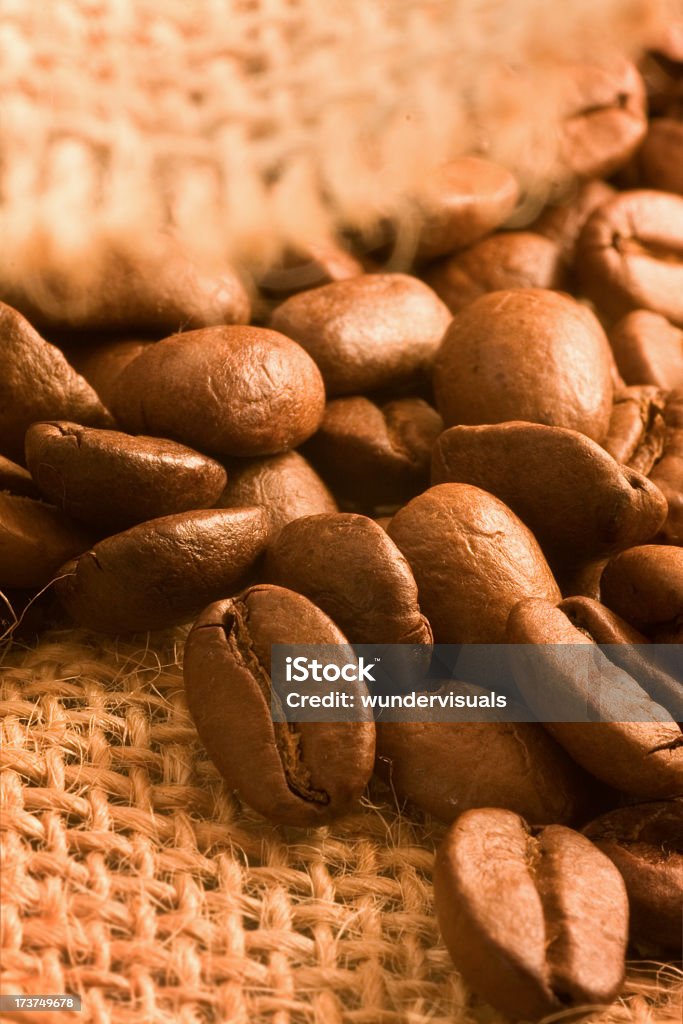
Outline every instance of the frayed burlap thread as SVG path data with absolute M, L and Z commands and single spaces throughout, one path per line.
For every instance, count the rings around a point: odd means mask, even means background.
M 110 1024 L 501 1024 L 502 1018 L 469 994 L 451 965 L 435 924 L 431 885 L 432 854 L 444 829 L 426 819 L 412 820 L 397 811 L 388 792 L 377 790 L 356 813 L 331 827 L 308 832 L 277 829 L 239 805 L 220 780 L 199 743 L 184 702 L 180 661 L 184 629 L 136 642 L 105 640 L 83 632 L 52 632 L 34 648 L 13 647 L 2 658 L 2 798 L 1 949 L 3 993 L 78 993 L 83 999 L 83 1013 L 8 1015 L 5 1020 Z M 597 1018 L 604 1024 L 680 1024 L 683 978 L 675 969 L 633 964 L 624 998 Z

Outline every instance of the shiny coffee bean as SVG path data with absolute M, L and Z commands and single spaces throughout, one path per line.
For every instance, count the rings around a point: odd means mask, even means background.
M 82 528 L 68 519 L 59 509 L 27 497 L 0 492 L 0 588 L 41 588 L 56 576 L 64 562 L 90 548 L 91 538 Z
M 574 429 L 599 442 L 607 431 L 612 402 L 611 355 L 605 334 L 593 314 L 566 295 L 538 289 L 523 289 L 490 293 L 476 300 L 456 315 L 443 340 L 434 368 L 434 388 L 437 407 L 448 427 L 457 424 L 481 424 L 520 420 Z
M 116 532 L 147 520 L 190 510 L 211 507 L 225 487 L 226 473 L 222 466 L 213 460 L 177 443 L 157 438 L 133 436 L 116 431 L 99 430 L 64 421 L 33 424 L 26 434 L 26 459 L 36 482 L 45 496 L 69 515 L 102 531 Z
M 130 432 L 169 437 L 210 454 L 248 456 L 272 454 L 295 447 L 316 431 L 322 417 L 325 397 L 321 376 L 314 362 L 299 345 L 275 331 L 245 326 L 218 327 L 174 335 L 149 347 L 125 367 L 115 382 L 113 408 L 122 426 Z
M 637 165 L 643 185 L 650 188 L 672 193 L 683 194 L 683 124 L 680 120 L 672 118 L 657 118 L 650 121 L 647 135 L 637 155 Z
M 449 829 L 438 852 L 434 872 L 435 901 L 440 928 L 451 957 L 467 984 L 503 1013 L 516 1020 L 533 1020 L 568 1008 L 610 1003 L 622 987 L 628 928 L 628 905 L 624 882 L 611 861 L 584 836 L 559 824 L 533 830 L 517 815 L 506 809 L 467 810 Z
M 650 386 L 633 386 L 616 391 L 608 432 L 601 445 L 619 464 L 648 476 L 663 454 L 666 437 L 666 424 L 664 418 L 665 394 L 661 389 Z
M 559 589 L 539 545 L 530 531 L 510 509 L 491 494 L 468 484 L 446 483 L 429 489 L 411 501 L 394 516 L 388 528 L 389 535 L 407 559 L 417 583 L 420 606 L 431 624 L 437 643 L 498 643 L 504 641 L 506 620 L 511 609 L 522 597 L 537 596 L 555 602 L 560 599 Z
M 603 573 L 601 584 L 602 599 L 605 604 L 633 626 L 657 642 L 683 643 L 683 547 L 660 545 L 641 545 L 620 553 L 609 561 Z
M 0 378 L 0 452 L 14 461 L 23 461 L 24 435 L 31 423 L 41 420 L 63 417 L 94 426 L 108 426 L 112 424 L 111 417 L 92 388 L 68 363 L 59 349 L 45 341 L 17 311 L 0 302 L 0 363 L 2 367 Z
M 190 511 L 145 522 L 99 542 L 79 558 L 62 566 L 57 591 L 58 597 L 76 624 L 108 634 L 135 632 L 165 628 L 190 621 L 207 604 L 235 591 L 242 586 L 267 543 L 268 527 L 266 514 L 259 508 Z
M 356 661 L 352 649 L 327 615 L 301 595 L 278 587 L 260 585 L 250 588 L 234 598 L 218 602 L 205 609 L 193 627 L 185 646 L 184 677 L 188 705 L 201 739 L 225 781 L 247 804 L 275 823 L 308 827 L 322 824 L 350 810 L 358 800 L 371 776 L 375 749 L 374 722 L 332 722 L 274 723 L 271 710 L 271 644 L 339 644 L 339 656 L 348 662 Z
M 0 492 L 6 491 L 11 494 L 34 498 L 40 498 L 40 492 L 29 472 L 21 466 L 0 454 Z
M 627 315 L 616 324 L 610 333 L 610 341 L 620 373 L 627 385 L 650 385 L 660 388 L 669 389 L 683 387 L 683 330 L 672 325 L 665 317 L 647 310 L 635 310 Z
M 275 310 L 270 325 L 304 347 L 320 368 L 328 395 L 357 394 L 381 388 L 391 388 L 418 380 L 430 371 L 434 357 L 450 319 L 448 310 L 429 287 L 416 278 L 401 274 L 372 274 L 334 283 L 293 296 Z

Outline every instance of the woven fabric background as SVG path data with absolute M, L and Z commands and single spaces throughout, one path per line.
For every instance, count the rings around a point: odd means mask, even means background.
M 0 1014 L 1 1022 L 127 1024 L 500 1024 L 501 1018 L 469 994 L 451 966 L 434 920 L 430 877 L 434 850 L 443 829 L 427 820 L 411 820 L 398 813 L 387 790 L 377 791 L 361 810 L 333 827 L 310 832 L 278 830 L 237 805 L 204 755 L 185 707 L 180 666 L 183 630 L 139 642 L 104 641 L 86 633 L 52 632 L 35 649 L 7 648 L 1 661 L 2 773 L 1 971 L 3 993 L 81 993 L 84 1013 Z M 632 964 L 625 998 L 599 1017 L 602 1024 L 680 1024 L 683 1007 L 683 978 L 678 971 Z

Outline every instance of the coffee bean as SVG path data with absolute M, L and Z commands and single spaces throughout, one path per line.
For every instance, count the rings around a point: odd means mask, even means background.
M 306 444 L 304 451 L 341 500 L 365 510 L 402 504 L 428 486 L 431 451 L 434 442 L 443 429 L 443 421 L 437 412 L 424 400 L 417 398 L 405 398 L 391 401 L 380 407 L 362 395 L 337 399 L 328 403 L 319 430 Z
M 683 194 L 683 125 L 679 120 L 672 118 L 657 118 L 650 122 L 647 135 L 637 155 L 637 162 L 643 186 L 672 193 Z
M 560 592 L 539 546 L 529 529 L 497 498 L 476 487 L 464 484 L 447 483 L 429 489 L 411 501 L 395 515 L 388 529 L 389 535 L 408 560 L 417 583 L 420 606 L 429 620 L 437 643 L 497 643 L 504 640 L 506 622 L 510 609 L 524 596 L 542 596 L 554 602 L 560 599 Z
M 617 996 L 623 980 L 628 924 L 628 906 L 624 882 L 611 861 L 584 836 L 559 824 L 531 830 L 520 817 L 508 810 L 487 808 L 467 811 L 449 828 L 438 852 L 434 872 L 435 901 L 440 928 L 451 957 L 467 984 L 503 1013 L 515 1019 L 532 1020 L 569 1007 L 609 1003 Z
M 3 369 L 0 378 L 0 452 L 16 462 L 23 459 L 24 435 L 31 423 L 55 417 L 63 417 L 94 426 L 107 426 L 112 424 L 112 418 L 91 387 L 68 363 L 59 349 L 45 341 L 17 311 L 0 302 L 0 361 Z
M 124 368 L 146 349 L 156 343 L 148 340 L 129 339 L 102 344 L 86 349 L 75 349 L 72 353 L 73 365 L 97 393 L 107 407 L 112 404 L 116 381 Z
M 440 436 L 433 450 L 432 479 L 434 483 L 453 482 L 471 484 L 493 494 L 506 504 L 532 531 L 553 567 L 559 571 L 576 570 L 578 563 L 595 560 L 610 552 L 631 546 L 653 537 L 666 519 L 667 505 L 659 490 L 640 474 L 617 463 L 593 441 L 575 431 L 532 423 L 511 422 L 497 425 L 451 427 Z
M 622 389 L 615 394 L 608 432 L 601 445 L 618 463 L 647 476 L 663 454 L 666 435 L 666 426 L 664 418 L 665 394 L 661 389 L 650 386 L 636 386 Z
M 683 547 L 656 545 L 642 545 L 623 552 L 613 557 L 607 565 L 602 576 L 601 589 L 603 602 L 628 622 L 657 642 L 683 643 Z
M 683 389 L 670 392 L 665 398 L 662 413 L 666 426 L 662 454 L 650 473 L 650 478 L 663 493 L 668 503 L 668 517 L 657 539 L 666 544 L 683 545 Z
M 277 264 L 270 267 L 258 281 L 259 287 L 266 295 L 281 299 L 286 296 L 333 282 L 358 276 L 364 273 L 363 265 L 347 251 L 339 246 L 330 244 L 298 247 L 287 250 Z
M 483 294 L 506 289 L 527 288 L 557 289 L 565 286 L 565 265 L 560 248 L 553 240 L 529 231 L 509 231 L 495 234 L 437 263 L 426 272 L 425 279 L 452 312 L 456 313 Z
M 290 522 L 302 517 L 324 513 L 334 513 L 338 511 L 335 500 L 323 481 L 304 457 L 297 452 L 292 451 L 257 459 L 234 459 L 229 464 L 229 481 L 215 505 L 222 508 L 255 506 L 262 507 L 269 519 L 271 540 Z
M 375 746 L 374 722 L 352 722 L 274 723 L 271 711 L 271 644 L 339 644 L 339 657 L 347 661 L 356 660 L 342 633 L 321 610 L 301 595 L 277 587 L 256 585 L 234 598 L 213 604 L 202 613 L 189 635 L 184 655 L 184 678 L 188 705 L 201 739 L 225 781 L 248 804 L 275 823 L 308 827 L 322 824 L 348 811 L 358 800 L 371 776 Z
M 331 617 L 352 643 L 392 643 L 431 644 L 431 629 L 418 604 L 417 587 L 407 561 L 384 530 L 368 517 L 354 514 L 339 513 L 304 517 L 287 525 L 268 549 L 265 571 L 270 581 L 305 595 Z
M 122 425 L 130 432 L 169 437 L 211 454 L 248 456 L 273 454 L 296 446 L 313 433 L 321 422 L 324 406 L 324 388 L 319 371 L 307 353 L 293 341 L 276 332 L 260 328 L 235 326 L 210 328 L 172 336 L 149 347 L 123 369 L 114 386 L 113 408 Z
M 683 330 L 674 327 L 665 317 L 647 310 L 637 310 L 628 314 L 618 322 L 610 333 L 610 341 L 619 370 L 625 382 L 630 385 L 650 385 L 666 389 L 683 387 Z
M 79 558 L 62 566 L 56 590 L 61 602 L 77 624 L 109 634 L 136 632 L 165 628 L 191 620 L 207 604 L 240 589 L 266 545 L 268 534 L 266 513 L 257 508 L 189 511 L 148 521 L 101 541 Z
M 6 491 L 11 494 L 34 498 L 40 498 L 40 492 L 29 472 L 21 466 L 0 455 L 0 492 Z
M 225 487 L 226 472 L 218 462 L 174 442 L 85 427 L 63 421 L 33 424 L 26 434 L 26 459 L 35 480 L 45 496 L 69 515 L 103 531 L 117 532 L 146 520 L 189 510 L 211 507 Z
M 41 588 L 56 575 L 65 561 L 89 549 L 91 539 L 85 531 L 65 517 L 59 509 L 27 497 L 0 492 L 0 590 L 6 587 L 27 588 Z
M 586 309 L 567 296 L 536 288 L 489 293 L 476 300 L 456 315 L 445 336 L 434 366 L 434 387 L 437 407 L 448 427 L 457 424 L 482 424 L 521 420 L 574 429 L 599 442 L 607 432 L 612 401 L 611 356 L 607 339 L 597 319 Z
M 565 263 L 571 267 L 574 262 L 576 244 L 582 229 L 589 216 L 601 205 L 616 194 L 614 188 L 600 180 L 590 180 L 576 185 L 574 190 L 561 202 L 546 207 L 539 217 L 529 226 L 529 230 L 555 241 L 560 248 Z
M 417 279 L 403 274 L 372 274 L 334 283 L 293 296 L 275 310 L 271 319 L 272 327 L 297 341 L 309 352 L 320 368 L 328 395 L 356 394 L 381 388 L 390 388 L 416 381 L 429 372 L 437 349 L 451 318 L 448 310 L 429 287 Z
M 676 324 L 683 325 L 683 197 L 649 190 L 634 190 L 621 193 L 598 209 L 590 218 L 582 231 L 577 250 L 577 267 L 583 291 L 606 317 L 616 320 L 632 310 L 643 309 L 660 314 Z
M 646 953 L 654 956 L 681 955 L 683 934 L 683 802 L 679 800 L 618 808 L 603 815 L 584 828 L 583 832 L 616 865 L 625 881 L 630 907 L 630 932 L 632 941 Z

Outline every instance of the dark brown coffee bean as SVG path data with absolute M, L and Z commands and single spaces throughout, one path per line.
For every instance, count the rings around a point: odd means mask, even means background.
M 267 517 L 261 508 L 190 511 L 149 521 L 101 541 L 79 558 L 62 566 L 57 591 L 63 605 L 77 624 L 109 634 L 145 631 L 164 628 L 189 621 L 207 604 L 239 589 L 265 547 L 268 539 Z
M 259 287 L 266 295 L 281 299 L 293 294 L 330 283 L 358 276 L 364 273 L 363 265 L 349 252 L 337 245 L 330 243 L 326 245 L 315 245 L 293 248 L 286 251 L 278 263 L 270 267 L 258 282 Z
M 683 545 L 683 390 L 679 389 L 671 392 L 666 396 L 662 413 L 666 426 L 662 455 L 654 466 L 650 474 L 651 479 L 664 495 L 668 503 L 668 517 L 657 539 L 666 544 Z
M 395 515 L 388 529 L 389 535 L 406 557 L 417 582 L 420 604 L 431 625 L 437 643 L 496 643 L 504 640 L 505 626 L 509 611 L 524 596 L 542 596 L 553 602 L 560 600 L 560 592 L 539 546 L 532 534 L 507 506 L 490 494 L 470 485 L 446 483 L 429 489 L 411 501 Z
M 323 414 L 325 397 L 322 379 L 314 362 L 298 344 L 276 332 L 261 328 L 232 326 L 210 328 L 172 336 L 149 347 L 125 367 L 115 383 L 113 406 L 122 425 L 131 432 L 167 436 L 212 454 L 241 456 L 273 454 L 299 445 L 317 429 Z
M 428 260 L 469 246 L 500 225 L 512 212 L 519 197 L 519 187 L 514 177 L 508 169 L 491 161 L 467 155 L 442 165 L 424 182 L 418 199 L 420 230 L 417 248 L 417 259 Z
M 253 460 L 232 460 L 229 465 L 229 477 L 228 484 L 216 503 L 219 508 L 258 506 L 264 510 L 269 520 L 272 539 L 290 522 L 305 516 L 338 512 L 337 505 L 331 493 L 312 467 L 298 452 L 292 451 L 281 454 Z
M 615 393 L 613 407 L 608 432 L 601 445 L 618 463 L 647 476 L 663 453 L 666 435 L 666 426 L 664 418 L 665 393 L 661 389 L 650 386 L 635 386 L 622 389 Z
M 674 327 L 665 317 L 647 310 L 637 310 L 628 314 L 618 322 L 610 333 L 610 341 L 619 370 L 625 382 L 630 385 L 650 385 L 660 388 L 669 389 L 683 387 L 683 330 Z
M 650 121 L 647 135 L 637 155 L 637 163 L 643 185 L 647 187 L 672 193 L 683 194 L 683 122 L 673 118 L 658 118 Z
M 384 508 L 402 504 L 428 486 L 431 451 L 434 442 L 443 429 L 443 421 L 437 412 L 426 402 L 418 398 L 405 398 L 389 402 L 381 407 L 361 395 L 333 400 L 328 404 L 319 431 L 306 443 L 305 452 L 341 500 L 363 509 Z
M 554 568 L 576 570 L 577 562 L 593 561 L 613 551 L 629 547 L 653 537 L 666 518 L 668 505 L 658 489 L 639 473 L 619 465 L 592 440 L 574 431 L 532 423 L 512 422 L 497 425 L 452 427 L 441 435 L 433 450 L 432 477 L 433 483 L 454 482 L 471 484 L 493 494 L 507 505 L 531 530 Z
M 561 165 L 572 174 L 581 177 L 608 177 L 616 170 L 627 163 L 642 141 L 647 131 L 645 89 L 643 81 L 635 66 L 624 58 L 608 66 L 578 65 L 571 70 L 571 86 L 568 102 L 570 112 L 564 121 L 560 153 Z
M 61 352 L 42 338 L 21 315 L 9 306 L 0 302 L 0 363 L 2 367 L 0 378 L 0 452 L 15 461 L 23 461 L 24 435 L 31 423 L 55 417 L 63 417 L 94 426 L 108 426 L 112 424 L 111 417 L 87 382 L 69 365 Z
M 659 545 L 641 545 L 614 556 L 607 565 L 602 576 L 601 591 L 603 602 L 625 620 L 657 642 L 670 642 L 683 643 L 683 547 Z
M 222 776 L 245 802 L 275 823 L 308 827 L 322 824 L 350 810 L 361 795 L 372 773 L 375 744 L 374 722 L 332 722 L 274 723 L 271 710 L 271 644 L 339 644 L 339 657 L 350 663 L 356 660 L 342 633 L 321 610 L 299 594 L 273 586 L 255 586 L 234 598 L 213 604 L 202 613 L 187 639 L 184 657 L 184 677 L 188 705 L 201 739 Z
M 608 318 L 616 320 L 632 310 L 644 309 L 660 314 L 677 324 L 683 324 L 683 197 L 649 190 L 634 190 L 621 193 L 598 209 L 590 218 L 582 231 L 577 250 L 577 268 L 584 292 Z
M 607 431 L 612 402 L 611 356 L 606 336 L 594 315 L 566 295 L 538 289 L 520 289 L 484 295 L 456 315 L 445 336 L 434 367 L 434 385 L 437 407 L 447 425 L 499 423 L 516 419 L 574 429 L 600 442 Z
M 506 641 L 519 647 L 513 654 L 512 668 L 517 686 L 527 704 L 574 760 L 597 778 L 618 789 L 644 798 L 659 799 L 683 794 L 683 733 L 667 712 L 656 704 L 632 676 L 614 664 L 596 647 L 587 658 L 585 633 L 575 627 L 564 612 L 544 600 L 524 600 L 513 608 L 507 621 Z M 610 719 L 601 721 L 554 721 L 556 717 L 568 715 L 575 710 L 583 717 Z M 533 645 L 527 656 L 524 645 Z
M 226 472 L 219 463 L 190 449 L 171 441 L 85 427 L 63 421 L 47 423 L 35 423 L 26 434 L 26 458 L 34 479 L 46 497 L 70 516 L 100 529 L 116 532 L 147 520 L 185 511 L 211 507 L 220 495 L 226 483 Z
M 428 372 L 450 319 L 448 310 L 429 287 L 417 279 L 403 274 L 372 274 L 337 282 L 293 296 L 275 310 L 271 319 L 272 327 L 299 342 L 310 354 L 320 368 L 328 395 L 355 394 L 412 382 Z
M 536 220 L 529 226 L 529 230 L 553 240 L 560 248 L 566 264 L 571 267 L 574 262 L 576 244 L 582 229 L 590 215 L 601 205 L 616 194 L 614 188 L 599 179 L 576 184 L 575 190 L 559 203 L 547 207 Z
M 437 263 L 426 272 L 425 279 L 452 312 L 456 313 L 483 294 L 506 289 L 529 288 L 562 288 L 565 283 L 565 266 L 560 248 L 553 240 L 528 231 L 510 231 L 495 234 Z
M 73 365 L 97 393 L 108 408 L 112 403 L 115 383 L 124 368 L 147 348 L 155 344 L 155 342 L 146 340 L 130 339 L 131 340 L 116 341 L 97 346 L 91 349 L 75 349 L 72 353 Z
M 609 859 L 581 834 L 558 824 L 531 830 L 519 816 L 505 809 L 468 810 L 448 829 L 437 855 L 434 872 L 435 902 L 440 928 L 450 955 L 467 984 L 499 1010 L 516 1020 L 533 1020 L 569 1007 L 610 1003 L 618 994 L 624 978 L 624 960 L 628 930 L 628 903 L 623 879 Z
M 0 455 L 0 492 L 6 491 L 11 494 L 34 498 L 40 498 L 40 492 L 29 472 L 21 466 Z
M 265 571 L 269 580 L 305 595 L 334 620 L 352 643 L 395 643 L 430 644 L 432 639 L 431 630 L 418 605 L 417 587 L 407 561 L 384 530 L 372 520 L 362 515 L 340 513 L 305 517 L 287 525 L 268 549 Z
M 56 575 L 64 562 L 88 549 L 92 540 L 81 527 L 71 522 L 57 508 L 29 498 L 0 492 L 0 588 L 39 588 L 45 585 Z
M 673 800 L 619 808 L 602 815 L 583 829 L 584 834 L 612 860 L 624 878 L 630 905 L 630 932 L 632 941 L 646 953 L 665 956 L 671 952 L 681 957 L 683 934 L 683 801 Z

